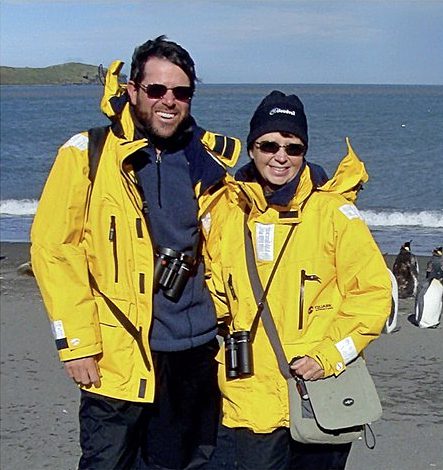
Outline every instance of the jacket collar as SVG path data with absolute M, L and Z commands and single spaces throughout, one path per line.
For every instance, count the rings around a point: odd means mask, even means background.
M 206 131 L 198 126 L 191 115 L 186 127 L 179 138 L 175 139 L 172 147 L 166 151 L 177 151 L 182 149 L 189 163 L 190 175 L 192 183 L 195 188 L 199 182 L 199 196 L 220 183 L 226 173 L 225 169 L 206 149 L 201 140 Z M 129 110 L 129 104 L 127 104 L 122 114 L 121 124 L 124 132 L 119 136 L 118 155 L 121 163 L 140 149 L 152 147 L 150 140 L 136 124 Z
M 266 199 L 261 186 L 257 181 L 238 180 L 236 175 L 236 181 L 229 181 L 229 185 L 240 200 L 249 207 L 250 213 L 250 217 L 259 217 L 265 223 L 274 223 L 277 221 L 287 223 L 299 222 L 301 214 L 300 208 L 312 192 L 314 188 L 311 178 L 309 166 L 304 165 L 292 185 L 289 182 L 283 189 L 281 198 L 278 202 L 286 202 L 286 204 L 277 204 Z M 251 168 L 243 168 L 239 172 L 239 177 L 251 176 Z M 288 198 L 292 192 L 292 197 Z
M 288 206 L 293 198 L 295 194 L 300 181 L 300 177 L 306 165 L 306 161 L 304 161 L 296 176 L 289 182 L 285 184 L 276 190 L 268 194 L 264 194 L 266 200 L 270 205 L 283 206 Z M 240 181 L 251 182 L 260 182 L 261 178 L 260 174 L 259 174 L 253 161 L 240 168 L 240 170 L 236 173 L 235 178 Z

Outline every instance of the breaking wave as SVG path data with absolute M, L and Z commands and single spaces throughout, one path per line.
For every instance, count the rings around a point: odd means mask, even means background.
M 439 210 L 409 211 L 381 210 L 360 210 L 361 213 L 366 222 L 370 226 L 381 226 L 385 227 L 406 226 L 415 226 L 437 228 L 443 228 L 443 211 Z
M 361 214 L 369 226 L 395 227 L 396 226 L 415 226 L 435 228 L 443 228 L 443 210 L 406 211 L 402 211 L 379 209 L 381 210 L 360 210 Z M 10 199 L 0 201 L 0 215 L 5 216 L 31 216 L 35 214 L 38 203 L 37 199 L 22 199 L 20 200 Z
M 0 215 L 11 216 L 30 216 L 35 214 L 38 203 L 38 200 L 32 199 L 24 199 L 20 200 L 10 199 L 0 200 Z

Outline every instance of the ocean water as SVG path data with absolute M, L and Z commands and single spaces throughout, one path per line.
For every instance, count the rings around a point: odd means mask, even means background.
M 308 118 L 310 143 L 307 159 L 323 166 L 331 176 L 346 151 L 345 136 L 349 137 L 356 152 L 365 163 L 369 176 L 369 180 L 356 203 L 383 253 L 396 254 L 403 242 L 411 240 L 413 251 L 419 255 L 429 255 L 434 247 L 443 245 L 443 86 L 321 85 L 211 85 L 199 84 L 191 112 L 202 127 L 245 140 L 251 115 L 262 98 L 273 89 L 298 94 L 304 103 Z M 108 124 L 98 108 L 103 88 L 99 86 L 0 86 L 1 130 L 0 241 L 29 241 L 29 231 L 41 191 L 57 150 L 71 135 L 90 127 Z M 243 154 L 237 167 L 248 161 L 247 155 Z

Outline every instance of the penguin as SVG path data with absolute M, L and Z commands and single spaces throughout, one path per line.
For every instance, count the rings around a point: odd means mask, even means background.
M 431 279 L 436 278 L 442 281 L 443 277 L 443 247 L 440 246 L 435 248 L 432 252 L 432 257 L 428 260 L 427 264 L 426 273 L 426 279 Z
M 399 331 L 400 327 L 401 326 L 397 326 L 398 312 L 398 284 L 396 278 L 392 272 L 388 267 L 387 269 L 388 273 L 391 280 L 391 312 L 389 316 L 384 325 L 383 332 L 388 334 L 393 333 Z M 387 259 L 388 253 L 382 253 L 387 265 Z
M 398 315 L 398 286 L 397 281 L 395 277 L 389 268 L 388 271 L 391 281 L 391 286 L 392 292 L 391 296 L 392 300 L 391 307 L 391 313 L 386 321 L 383 329 L 383 333 L 391 334 L 397 332 L 401 327 L 397 325 Z
M 417 295 L 415 305 L 415 324 L 421 328 L 435 328 L 439 326 L 442 314 L 443 292 L 443 247 L 438 247 L 433 250 L 432 255 L 427 264 L 426 274 L 426 278 L 422 286 Z
M 418 286 L 418 279 L 419 269 L 416 256 L 411 251 L 411 241 L 406 242 L 402 245 L 398 254 L 394 262 L 392 271 L 397 281 L 399 298 L 416 297 Z

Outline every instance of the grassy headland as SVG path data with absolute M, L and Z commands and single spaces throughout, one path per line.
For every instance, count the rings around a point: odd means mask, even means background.
M 100 83 L 99 72 L 99 67 L 95 65 L 91 65 L 78 63 L 66 63 L 42 68 L 16 67 L 0 66 L 0 84 L 5 85 L 26 85 L 49 84 L 95 84 Z

